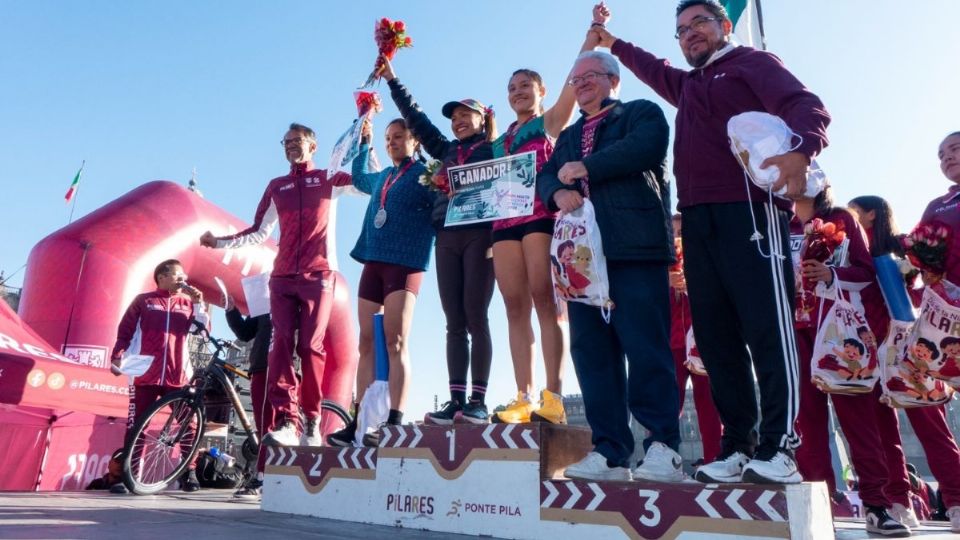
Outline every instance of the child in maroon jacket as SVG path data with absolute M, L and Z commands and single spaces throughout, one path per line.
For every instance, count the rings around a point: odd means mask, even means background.
M 835 412 L 848 442 L 852 461 L 859 478 L 859 492 L 866 511 L 884 531 L 909 531 L 899 515 L 908 514 L 907 521 L 917 523 L 911 509 L 905 459 L 894 465 L 887 458 L 884 448 L 889 441 L 883 439 L 878 423 L 879 388 L 875 387 L 872 392 L 864 394 L 830 394 Z M 832 223 L 845 232 L 848 243 L 844 260 L 831 261 L 831 265 L 812 259 L 800 261 L 799 270 L 801 277 L 809 282 L 822 282 L 828 287 L 838 287 L 844 296 L 865 315 L 871 329 L 884 335 L 890 322 L 864 236 L 854 216 L 845 209 L 834 208 L 829 186 L 814 198 L 805 197 L 796 201 L 796 215 L 791 224 L 791 233 L 801 235 L 805 224 L 815 218 Z M 827 394 L 819 390 L 811 380 L 811 364 L 818 326 L 816 314 L 829 312 L 831 301 L 809 294 L 806 303 L 813 303 L 813 320 L 795 322 L 797 345 L 800 356 L 801 403 L 797 423 L 803 442 L 796 454 L 801 473 L 806 481 L 826 481 L 832 493 L 836 488 L 829 445 Z M 869 337 L 864 345 L 876 348 L 876 339 Z M 890 508 L 896 508 L 892 515 L 887 513 Z
M 948 514 L 953 532 L 960 532 L 960 450 L 948 426 L 944 406 L 905 408 L 905 413 L 924 450 L 931 471 L 938 482 L 941 495 Z M 901 255 L 899 244 L 890 240 L 898 238 L 899 234 L 890 205 L 884 199 L 874 196 L 862 196 L 852 200 L 849 206 L 855 210 L 861 223 L 871 239 L 871 255 L 879 256 L 894 252 Z M 946 167 L 944 162 L 960 163 L 960 131 L 946 138 L 941 146 L 941 169 L 955 175 L 951 180 L 960 184 L 960 166 Z M 894 410 L 884 406 L 880 410 L 886 414 L 880 421 L 881 437 L 888 442 L 887 449 L 889 458 L 890 440 L 900 440 L 898 420 Z M 960 214 L 957 210 L 956 201 L 950 202 L 958 190 L 955 184 L 948 194 L 931 202 L 926 211 L 930 214 Z M 951 257 L 958 258 L 957 244 L 952 244 L 948 264 L 949 276 Z M 953 155 L 946 151 L 945 145 L 952 140 L 954 145 Z M 955 239 L 960 229 L 953 229 Z M 886 337 L 877 333 L 878 340 Z M 945 209 L 942 213 L 936 209 Z

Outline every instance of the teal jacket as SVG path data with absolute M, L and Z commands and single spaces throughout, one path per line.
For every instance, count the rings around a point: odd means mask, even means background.
M 436 196 L 425 187 L 419 184 L 419 179 L 426 166 L 416 160 L 387 191 L 385 207 L 387 219 L 381 229 L 374 226 L 375 217 L 380 208 L 382 189 L 388 176 L 396 173 L 397 167 L 389 167 L 379 172 L 370 172 L 368 166 L 370 146 L 363 144 L 352 165 L 352 182 L 357 189 L 371 196 L 365 213 L 360 236 L 350 256 L 359 262 L 379 262 L 399 265 L 422 270 L 428 267 L 435 231 L 431 223 L 431 213 Z M 408 162 L 399 165 L 402 171 Z

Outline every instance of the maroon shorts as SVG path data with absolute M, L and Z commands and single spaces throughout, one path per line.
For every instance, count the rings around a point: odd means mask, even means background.
M 405 290 L 418 295 L 423 277 L 424 271 L 417 269 L 399 265 L 379 262 L 368 262 L 364 265 L 360 279 L 358 297 L 382 305 L 386 297 L 394 291 Z

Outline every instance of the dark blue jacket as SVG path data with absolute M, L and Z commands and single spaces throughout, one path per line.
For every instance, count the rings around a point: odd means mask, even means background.
M 615 104 L 596 129 L 593 153 L 583 159 L 581 142 L 585 116 L 565 129 L 558 138 L 552 155 L 537 177 L 537 188 L 540 196 L 552 211 L 558 209 L 552 197 L 558 189 L 579 189 L 578 184 L 567 186 L 559 181 L 557 173 L 566 162 L 582 161 L 588 172 L 590 197 L 595 208 L 606 259 L 616 261 L 674 262 L 669 183 L 665 178 L 665 158 L 668 144 L 669 128 L 661 108 L 650 101 L 636 100 L 629 102 L 609 101 Z
M 266 314 L 253 317 L 244 317 L 238 309 L 235 307 L 224 312 L 228 325 L 239 340 L 246 342 L 254 340 L 250 350 L 248 372 L 252 374 L 266 371 L 268 353 L 272 332 L 272 325 L 270 315 Z

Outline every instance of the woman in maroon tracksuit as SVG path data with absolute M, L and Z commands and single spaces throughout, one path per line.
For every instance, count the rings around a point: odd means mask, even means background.
M 888 462 L 878 424 L 879 393 L 876 387 L 872 393 L 854 395 L 832 394 L 832 399 L 835 411 L 850 448 L 853 465 L 858 475 L 860 496 L 865 508 L 887 532 L 904 528 L 902 524 L 893 522 L 886 510 L 896 504 L 910 508 L 909 489 L 905 461 L 901 461 L 893 470 L 888 469 Z M 791 235 L 802 235 L 804 225 L 815 217 L 833 223 L 846 232 L 847 254 L 845 258 L 833 267 L 812 259 L 800 261 L 799 272 L 809 288 L 811 283 L 822 282 L 831 287 L 837 287 L 854 306 L 861 309 L 875 335 L 879 337 L 885 335 L 889 321 L 866 242 L 854 216 L 844 209 L 834 207 L 828 186 L 814 198 L 804 198 L 796 202 L 796 214 L 791 224 Z M 798 297 L 797 306 L 812 304 L 812 321 L 795 321 L 797 344 L 800 360 L 801 404 L 797 422 L 803 443 L 795 455 L 801 472 L 806 481 L 826 481 L 832 492 L 837 491 L 829 447 L 827 394 L 820 391 L 811 381 L 811 363 L 818 325 L 816 318 L 818 313 L 827 313 L 831 302 L 809 294 L 802 304 Z M 822 312 L 817 302 L 824 302 Z
M 948 426 L 945 408 L 941 405 L 905 409 L 906 414 L 923 448 L 931 471 L 938 482 L 941 496 L 953 532 L 960 532 L 960 450 Z M 922 221 L 937 220 L 947 225 L 952 231 L 951 247 L 947 259 L 945 276 L 934 276 L 928 279 L 944 278 L 954 283 L 960 283 L 960 131 L 947 136 L 940 144 L 939 156 L 942 173 L 953 183 L 946 194 L 931 201 L 922 216 Z M 902 254 L 897 243 L 889 241 L 898 235 L 889 205 L 882 198 L 870 196 L 853 199 L 849 205 L 856 210 L 861 221 L 871 240 L 871 254 L 877 256 L 892 252 Z M 884 439 L 891 435 L 889 422 L 881 426 Z

